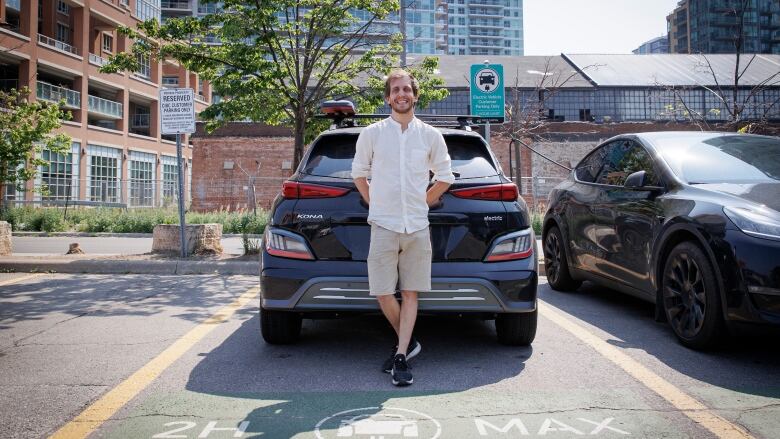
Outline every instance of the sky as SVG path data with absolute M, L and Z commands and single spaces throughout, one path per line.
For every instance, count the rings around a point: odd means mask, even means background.
M 666 34 L 666 17 L 676 6 L 679 0 L 523 0 L 525 55 L 592 54 L 629 54 L 643 43 L 649 40 Z

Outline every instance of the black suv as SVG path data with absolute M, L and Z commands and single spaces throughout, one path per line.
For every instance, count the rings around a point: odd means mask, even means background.
M 295 173 L 285 183 L 273 203 L 261 258 L 261 333 L 266 342 L 274 344 L 294 343 L 299 337 L 302 319 L 380 311 L 376 299 L 368 295 L 367 260 L 371 227 L 367 224 L 368 208 L 353 183 L 351 169 L 357 138 L 362 128 L 355 125 L 355 119 L 345 119 L 317 137 L 308 149 Z M 466 315 L 495 320 L 498 341 L 511 345 L 528 345 L 534 340 L 537 324 L 537 261 L 534 236 L 526 205 L 518 196 L 518 189 L 504 174 L 486 142 L 467 126 L 455 124 L 452 128 L 440 128 L 447 144 L 456 181 L 429 212 L 430 231 L 433 252 L 432 290 L 419 294 L 420 314 L 444 314 Z

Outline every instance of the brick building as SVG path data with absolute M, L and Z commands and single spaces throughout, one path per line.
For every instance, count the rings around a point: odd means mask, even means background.
M 174 137 L 161 135 L 158 111 L 159 90 L 163 87 L 189 87 L 196 90 L 196 112 L 202 111 L 209 103 L 210 85 L 174 62 L 159 62 L 139 57 L 141 69 L 134 73 L 105 74 L 98 71 L 112 54 L 129 50 L 132 42 L 117 32 L 120 25 L 134 28 L 141 20 L 160 19 L 160 0 L 0 0 L 0 90 L 29 88 L 31 99 L 57 103 L 64 99 L 63 109 L 70 113 L 71 119 L 64 122 L 60 130 L 73 138 L 72 150 L 65 154 L 54 154 L 44 151 L 43 156 L 50 164 L 41 168 L 36 180 L 28 182 L 24 193 L 17 193 L 10 185 L 6 197 L 14 202 L 43 204 L 72 203 L 122 205 L 133 207 L 147 207 L 167 204 L 177 198 L 178 167 Z M 184 149 L 184 179 L 189 179 L 192 148 Z M 44 184 L 48 187 L 48 194 L 43 195 L 33 189 Z M 183 144 L 190 144 L 185 135 Z

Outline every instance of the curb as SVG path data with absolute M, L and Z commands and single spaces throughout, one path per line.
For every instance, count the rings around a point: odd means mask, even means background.
M 228 275 L 259 275 L 260 267 L 258 261 L 235 261 L 231 262 L 219 261 L 181 261 L 177 260 L 165 261 L 109 260 L 88 260 L 60 261 L 40 260 L 18 260 L 0 261 L 0 270 L 18 272 L 41 272 L 79 274 L 136 274 L 179 275 L 215 274 Z

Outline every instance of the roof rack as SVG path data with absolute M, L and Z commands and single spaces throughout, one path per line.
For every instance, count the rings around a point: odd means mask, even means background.
M 448 115 L 426 114 L 415 114 L 416 118 L 420 119 L 433 126 L 443 128 L 447 127 L 472 131 L 471 125 L 475 123 L 476 117 L 468 115 Z M 390 114 L 323 114 L 313 116 L 319 119 L 332 119 L 333 123 L 330 129 L 336 129 L 360 126 L 355 121 L 359 119 L 384 119 L 390 116 Z

